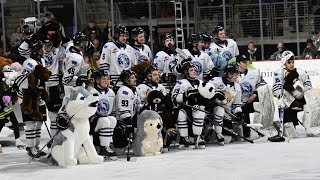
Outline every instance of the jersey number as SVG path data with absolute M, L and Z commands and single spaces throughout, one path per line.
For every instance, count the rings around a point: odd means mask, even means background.
M 75 70 L 76 69 L 71 68 L 69 69 L 68 70 L 69 75 L 70 74 L 74 74 Z
M 128 107 L 128 100 L 122 100 L 122 104 L 121 102 L 122 106 L 127 107 Z

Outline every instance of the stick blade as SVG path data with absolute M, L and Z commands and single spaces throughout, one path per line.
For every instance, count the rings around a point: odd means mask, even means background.
M 270 137 L 267 139 L 271 142 L 289 142 L 289 138 L 287 137 L 282 137 L 278 135 L 275 136 L 271 137 Z
M 268 141 L 268 137 L 266 136 L 262 136 L 264 137 L 261 137 L 252 141 L 255 143 L 264 143 Z

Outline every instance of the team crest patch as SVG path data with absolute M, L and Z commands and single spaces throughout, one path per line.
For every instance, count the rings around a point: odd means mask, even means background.
M 101 115 L 102 116 L 107 116 L 110 108 L 110 104 L 108 100 L 106 99 L 103 99 L 99 100 L 99 101 L 97 105 L 97 114 Z
M 222 54 L 223 58 L 224 57 L 228 60 L 230 60 L 232 57 L 232 55 L 230 51 L 224 51 Z
M 203 71 L 203 68 L 201 63 L 197 61 L 193 61 L 192 63 L 195 67 L 196 68 L 197 76 L 201 75 Z
M 51 55 L 47 55 L 49 56 L 44 57 L 46 67 L 47 66 L 51 66 L 53 63 L 53 57 Z
M 175 60 L 171 61 L 169 64 L 169 68 L 170 72 L 173 72 L 174 71 L 174 67 L 177 65 L 177 61 Z
M 117 59 L 117 61 L 119 65 L 120 66 L 124 68 L 125 70 L 125 68 L 129 68 L 130 62 L 130 61 L 129 57 L 125 54 L 120 54 Z
M 251 84 L 247 82 L 244 82 L 240 84 L 242 93 L 242 95 L 246 97 L 250 96 L 253 92 L 253 88 Z

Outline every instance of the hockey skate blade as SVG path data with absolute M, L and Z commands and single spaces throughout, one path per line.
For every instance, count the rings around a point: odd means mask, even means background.
M 264 137 L 261 137 L 252 141 L 255 143 L 264 143 L 268 141 L 268 137 L 266 136 L 262 136 Z

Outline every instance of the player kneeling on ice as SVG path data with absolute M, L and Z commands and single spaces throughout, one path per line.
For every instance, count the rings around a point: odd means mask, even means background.
M 89 117 L 96 113 L 97 109 L 97 104 L 99 99 L 98 94 L 90 95 L 90 92 L 84 91 L 82 95 L 79 90 L 78 92 L 72 88 L 70 91 L 69 96 L 64 97 L 63 105 L 60 110 L 59 114 L 57 118 L 57 126 L 59 127 L 60 131 L 55 135 L 53 140 L 51 153 L 53 158 L 58 164 L 60 166 L 64 167 L 76 165 L 79 161 L 80 164 L 97 164 L 103 162 L 103 157 L 98 155 L 89 134 L 90 128 Z M 62 115 L 64 110 L 66 111 L 67 115 Z
M 233 125 L 231 121 L 225 121 L 223 120 L 225 116 L 228 117 L 226 113 L 225 115 L 225 110 L 234 113 L 237 118 L 235 119 L 239 122 L 243 120 L 243 116 L 241 106 L 241 89 L 239 84 L 237 83 L 238 79 L 238 71 L 236 67 L 230 64 L 225 67 L 224 72 L 224 77 L 215 77 L 208 82 L 214 84 L 216 89 L 216 93 L 212 100 L 214 100 L 213 117 L 209 117 L 214 125 L 214 129 L 217 135 L 217 140 L 220 145 L 224 145 L 225 140 L 223 135 L 232 135 L 222 130 L 222 125 L 228 128 L 237 130 L 239 135 L 243 135 L 242 129 L 240 125 Z M 208 111 L 212 111 L 211 107 L 210 110 Z
M 201 80 L 196 79 L 197 74 L 195 66 L 189 62 L 185 62 L 182 67 L 182 71 L 184 78 L 178 81 L 177 82 L 173 90 L 172 96 L 173 102 L 177 103 L 180 109 L 178 113 L 177 126 L 180 133 L 179 149 L 190 148 L 190 149 L 197 148 L 205 148 L 205 143 L 201 135 L 204 121 L 205 113 L 201 111 L 193 109 L 189 107 L 183 106 L 183 102 L 190 106 L 194 106 L 203 110 L 205 107 L 203 103 L 206 102 L 200 94 L 198 90 L 199 86 L 203 83 Z M 192 122 L 192 130 L 194 142 L 189 139 L 188 126 L 190 119 Z
M 296 137 L 297 135 L 295 128 L 299 123 L 297 116 L 297 112 L 303 110 L 304 114 L 302 119 L 304 127 L 308 136 L 315 136 L 320 134 L 320 124 L 319 120 L 320 106 L 320 98 L 316 91 L 312 89 L 311 81 L 306 71 L 299 68 L 295 68 L 294 59 L 294 54 L 290 51 L 285 51 L 282 55 L 281 63 L 284 65 L 284 68 L 276 70 L 274 73 L 273 92 L 275 96 L 279 98 L 278 103 L 279 108 L 284 108 L 284 120 L 283 118 L 284 126 L 284 135 L 288 137 Z
M 89 118 L 90 122 L 90 134 L 93 135 L 93 142 L 95 146 L 100 146 L 99 155 L 105 156 L 113 160 L 117 160 L 117 154 L 112 150 L 113 142 L 112 135 L 113 137 L 113 131 L 117 123 L 117 121 L 115 117 L 111 115 L 113 111 L 115 101 L 115 94 L 110 85 L 110 82 L 108 74 L 101 70 L 97 70 L 93 72 L 92 76 L 94 79 L 94 87 L 90 91 L 91 94 L 99 94 L 99 99 L 97 107 L 97 111 L 94 115 Z

